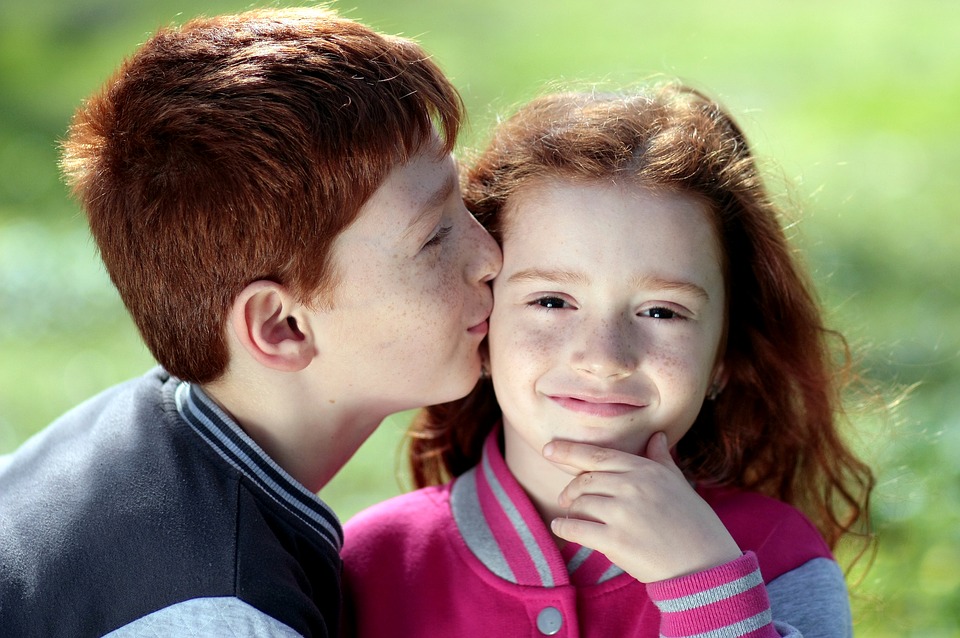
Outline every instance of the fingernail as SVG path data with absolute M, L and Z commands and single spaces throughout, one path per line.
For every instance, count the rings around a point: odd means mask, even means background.
M 543 447 L 542 454 L 546 457 L 551 457 L 555 451 L 555 447 L 553 442 L 549 442 Z

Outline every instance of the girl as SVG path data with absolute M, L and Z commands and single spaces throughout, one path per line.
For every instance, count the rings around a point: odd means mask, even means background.
M 741 130 L 718 105 L 692 89 L 671 85 L 637 96 L 560 94 L 535 100 L 502 125 L 465 179 L 467 205 L 502 245 L 505 265 L 495 281 L 489 340 L 489 376 L 464 400 L 429 409 L 412 424 L 411 468 L 420 490 L 371 508 L 346 525 L 345 590 L 359 636 L 708 636 L 851 635 L 851 621 L 844 577 L 830 551 L 839 538 L 865 521 L 872 476 L 837 433 L 840 390 L 826 331 L 809 285 L 798 268 Z

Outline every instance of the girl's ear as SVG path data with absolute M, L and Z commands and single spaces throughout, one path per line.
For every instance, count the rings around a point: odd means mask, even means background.
M 716 364 L 711 378 L 711 382 L 707 392 L 706 399 L 711 401 L 716 399 L 723 390 L 727 383 L 729 377 L 726 371 L 725 364 L 721 361 Z
M 491 378 L 491 371 L 488 342 L 485 338 L 479 346 L 479 352 L 481 359 L 481 378 Z
M 302 331 L 296 315 L 304 308 L 282 285 L 270 281 L 262 280 L 249 284 L 235 299 L 230 312 L 230 323 L 239 342 L 255 361 L 268 368 L 280 371 L 299 371 L 309 365 L 315 354 L 315 346 L 310 334 Z

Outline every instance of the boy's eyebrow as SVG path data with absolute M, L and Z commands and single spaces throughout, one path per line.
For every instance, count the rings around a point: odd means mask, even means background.
M 408 234 L 420 224 L 424 218 L 443 206 L 454 190 L 459 188 L 459 182 L 456 173 L 450 173 L 447 177 L 435 191 L 429 195 L 419 207 L 419 210 L 404 233 L 404 235 Z
M 590 279 L 583 272 L 555 269 L 528 268 L 517 272 L 511 275 L 507 281 L 511 283 L 530 281 L 541 281 L 558 284 L 577 285 L 590 285 Z M 675 291 L 690 294 L 708 301 L 710 296 L 703 287 L 692 282 L 680 280 L 671 280 L 657 275 L 636 275 L 631 279 L 630 285 L 638 290 L 645 289 Z

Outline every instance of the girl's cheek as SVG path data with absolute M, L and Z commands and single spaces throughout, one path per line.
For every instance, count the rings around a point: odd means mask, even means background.
M 669 352 L 649 352 L 649 364 L 661 382 L 667 384 L 682 396 L 690 395 L 696 401 L 704 381 L 709 378 L 713 370 L 712 362 L 705 361 L 694 353 L 679 351 Z
M 528 327 L 514 331 L 511 346 L 519 352 L 521 351 L 529 355 L 535 355 L 540 358 L 560 352 L 560 345 L 567 340 L 563 329 L 553 329 L 541 327 Z
M 672 352 L 658 352 L 656 351 L 648 354 L 649 358 L 649 364 L 656 370 L 659 377 L 671 381 L 676 381 L 678 377 L 679 372 L 689 367 L 689 363 L 683 358 Z

